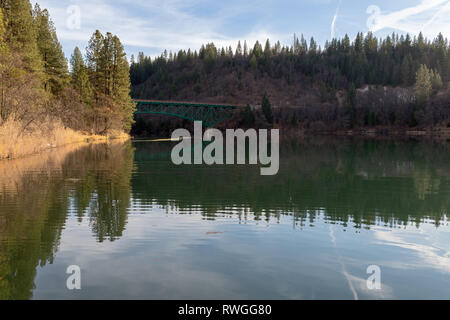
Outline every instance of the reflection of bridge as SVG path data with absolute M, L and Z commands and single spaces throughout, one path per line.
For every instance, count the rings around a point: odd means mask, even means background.
M 235 105 L 208 103 L 181 102 L 175 101 L 140 100 L 139 100 L 134 100 L 132 101 L 138 105 L 135 114 L 156 114 L 176 117 L 193 121 L 202 121 L 204 126 L 208 127 L 212 127 L 223 121 L 231 119 L 233 110 L 239 108 L 239 106 Z

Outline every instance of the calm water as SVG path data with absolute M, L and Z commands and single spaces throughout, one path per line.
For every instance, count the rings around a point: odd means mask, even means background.
M 450 299 L 450 229 L 447 216 L 450 208 L 450 145 L 441 143 L 352 141 L 348 140 L 320 139 L 309 141 L 283 143 L 279 175 L 272 177 L 259 176 L 259 167 L 239 166 L 173 166 L 167 156 L 172 145 L 143 142 L 89 146 L 71 150 L 63 150 L 12 162 L 0 162 L 0 299 L 250 299 L 388 299 L 425 298 Z M 81 291 L 69 291 L 66 287 L 66 268 L 71 265 L 81 266 Z M 381 267 L 381 290 L 367 290 L 367 268 L 370 264 Z

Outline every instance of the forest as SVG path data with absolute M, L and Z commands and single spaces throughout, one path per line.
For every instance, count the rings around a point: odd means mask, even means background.
M 164 51 L 160 56 L 152 58 L 141 52 L 137 57 L 132 56 L 129 64 L 123 45 L 117 35 L 95 31 L 85 48 L 76 48 L 70 58 L 65 57 L 49 12 L 38 5 L 32 6 L 29 0 L 0 0 L 0 159 L 30 154 L 76 141 L 106 137 L 120 136 L 129 132 L 136 136 L 169 135 L 172 128 L 180 126 L 189 127 L 188 123 L 176 119 L 133 117 L 135 107 L 130 98 L 228 103 L 246 105 L 228 125 L 246 127 L 287 127 L 296 130 L 328 131 L 351 130 L 362 128 L 393 128 L 421 130 L 450 127 L 450 44 L 440 33 L 433 39 L 427 39 L 421 33 L 417 36 L 393 34 L 384 38 L 378 38 L 371 33 L 360 33 L 353 39 L 347 36 L 329 41 L 322 47 L 312 38 L 308 41 L 302 36 L 294 36 L 291 45 L 267 42 L 263 45 L 258 41 L 252 46 L 240 41 L 235 48 L 219 48 L 211 42 L 196 50 Z
M 76 48 L 69 61 L 64 55 L 56 30 L 47 10 L 42 8 L 37 4 L 33 7 L 29 0 L 0 0 L 0 158 L 10 158 L 35 153 L 49 147 L 54 147 L 89 138 L 124 135 L 130 130 L 133 119 L 134 106 L 131 101 L 129 66 L 123 46 L 118 37 L 110 33 L 102 34 L 99 30 L 94 33 L 89 41 L 84 58 L 80 49 Z
M 237 44 L 236 48 L 218 48 L 212 43 L 204 45 L 197 51 L 183 50 L 174 53 L 165 51 L 158 57 L 152 58 L 142 53 L 132 58 L 130 72 L 133 97 L 142 99 L 179 100 L 248 104 L 253 106 L 243 111 L 238 120 L 239 125 L 280 126 L 307 129 L 325 129 L 333 130 L 380 126 L 413 128 L 417 127 L 450 126 L 450 93 L 446 90 L 450 77 L 450 48 L 448 40 L 440 34 L 433 40 L 425 39 L 421 32 L 417 37 L 395 34 L 379 39 L 369 32 L 365 35 L 359 32 L 353 41 L 347 36 L 327 42 L 323 48 L 312 38 L 308 41 L 303 37 L 294 36 L 291 46 L 282 46 L 279 41 L 274 44 L 267 40 L 264 46 L 257 41 L 252 48 L 246 42 Z M 138 134 L 148 127 L 144 119 L 138 119 L 134 130 Z M 158 123 L 161 128 L 168 127 L 163 123 Z

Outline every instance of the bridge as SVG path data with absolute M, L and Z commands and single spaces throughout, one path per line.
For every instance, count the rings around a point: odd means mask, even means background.
M 152 114 L 171 116 L 192 121 L 202 121 L 204 126 L 209 127 L 213 127 L 220 123 L 229 119 L 232 117 L 233 110 L 235 110 L 243 106 L 233 105 L 209 103 L 182 102 L 176 101 L 141 100 L 135 98 L 132 103 L 136 103 L 137 107 L 135 114 L 139 115 Z

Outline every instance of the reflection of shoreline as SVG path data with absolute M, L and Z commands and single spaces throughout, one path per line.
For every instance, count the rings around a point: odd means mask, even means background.
M 136 144 L 135 164 L 137 170 L 133 176 L 133 199 L 140 199 L 146 205 L 161 205 L 176 213 L 187 214 L 201 212 L 205 219 L 218 219 L 233 211 L 239 216 L 239 221 L 245 221 L 247 213 L 250 219 L 275 220 L 282 216 L 291 216 L 297 225 L 305 225 L 319 218 L 317 212 L 322 212 L 327 220 L 341 222 L 362 229 L 377 225 L 401 226 L 408 224 L 432 223 L 439 227 L 450 207 L 448 200 L 450 185 L 449 144 L 434 144 L 414 142 L 390 142 L 332 139 L 321 138 L 314 141 L 287 141 L 280 145 L 280 172 L 276 177 L 264 178 L 250 166 L 174 166 L 170 160 L 170 144 Z
M 61 170 L 63 163 L 68 155 L 79 149 L 95 145 L 106 144 L 113 144 L 122 143 L 126 140 L 112 140 L 108 142 L 100 140 L 68 144 L 57 148 L 47 149 L 37 154 L 30 155 L 20 158 L 5 160 L 0 160 L 0 189 L 11 191 L 18 190 L 18 186 L 20 186 L 20 181 L 26 173 L 45 173 L 50 174 L 50 167 L 52 171 Z
M 121 237 L 127 221 L 127 211 L 130 200 L 130 182 L 133 160 L 133 150 L 129 142 L 114 141 L 109 143 L 102 143 L 70 145 L 35 156 L 0 162 L 0 299 L 28 299 L 32 297 L 37 266 L 43 267 L 48 263 L 52 263 L 58 250 L 62 231 L 70 214 L 76 215 L 80 221 L 88 219 L 94 237 L 99 241 L 113 241 Z
M 149 140 L 145 139 L 137 139 L 131 141 L 134 143 L 152 142 L 178 142 L 184 140 L 190 140 L 193 138 L 189 137 L 181 137 L 177 138 L 170 138 L 152 139 Z

